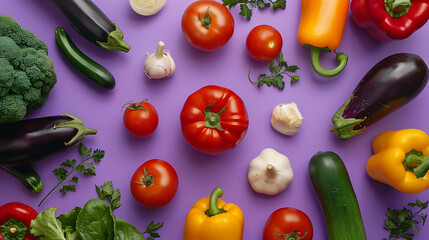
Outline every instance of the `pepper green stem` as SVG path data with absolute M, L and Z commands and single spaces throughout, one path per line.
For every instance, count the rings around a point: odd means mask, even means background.
M 406 14 L 411 6 L 412 4 L 410 0 L 384 0 L 385 4 L 385 9 L 389 14 L 392 17 L 397 18 L 402 16 Z
M 283 235 L 275 233 L 273 233 L 274 235 L 284 238 L 286 240 L 297 240 L 304 239 L 307 234 L 308 230 L 306 228 L 304 235 L 301 237 L 297 235 L 297 233 L 301 233 L 297 230 L 296 230 L 288 234 L 283 234 Z
M 94 135 L 98 132 L 95 130 L 90 128 L 86 128 L 83 121 L 80 119 L 72 115 L 63 113 L 59 113 L 69 117 L 73 119 L 72 120 L 68 122 L 62 123 L 55 126 L 54 125 L 54 129 L 57 128 L 74 128 L 78 131 L 74 137 L 68 142 L 64 143 L 67 146 L 73 146 L 77 144 L 83 140 L 87 135 Z
M 219 198 L 223 196 L 223 191 L 221 188 L 217 187 L 216 187 L 211 194 L 209 201 L 209 209 L 204 213 L 209 217 L 211 217 L 222 213 L 226 213 L 226 211 L 225 210 L 218 207 L 217 204 Z
M 333 77 L 337 75 L 344 69 L 346 65 L 348 60 L 348 56 L 344 53 L 340 52 L 336 54 L 336 59 L 339 64 L 335 69 L 328 70 L 323 68 L 320 63 L 319 59 L 320 57 L 320 52 L 325 48 L 321 48 L 312 46 L 310 47 L 311 51 L 311 61 L 313 68 L 317 74 L 323 77 Z
M 223 107 L 220 111 L 216 113 L 212 112 L 209 110 L 215 103 L 212 104 L 207 106 L 204 112 L 205 118 L 205 127 L 218 129 L 220 131 L 224 132 L 227 130 L 223 130 L 220 123 L 221 123 L 220 116 L 223 111 L 227 108 L 227 106 Z
M 130 47 L 123 39 L 123 34 L 117 25 L 114 22 L 115 30 L 113 31 L 108 33 L 108 35 L 107 42 L 103 42 L 97 41 L 98 44 L 105 49 L 113 51 L 114 50 L 121 50 L 119 51 L 129 52 L 130 48 Z
M 11 239 L 16 240 L 20 240 L 24 239 L 27 233 L 28 228 L 25 224 L 20 221 L 14 219 L 10 219 L 2 225 L 0 227 L 1 234 L 5 240 Z
M 423 155 L 423 153 L 419 151 L 413 150 L 408 153 L 407 153 L 405 158 L 403 162 L 405 169 L 408 171 L 414 172 L 417 178 L 420 178 L 425 176 L 429 170 L 429 155 Z

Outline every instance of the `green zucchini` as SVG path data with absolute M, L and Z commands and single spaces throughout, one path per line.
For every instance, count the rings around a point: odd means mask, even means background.
M 115 80 L 113 76 L 109 71 L 99 64 L 91 59 L 79 50 L 76 46 L 72 41 L 67 33 L 60 27 L 55 28 L 55 37 L 57 45 L 61 52 L 68 62 L 88 78 L 95 83 L 105 88 L 112 89 L 115 87 Z
M 0 169 L 14 176 L 28 189 L 32 192 L 35 193 L 39 193 L 43 188 L 43 184 L 41 179 L 37 172 L 30 166 L 28 165 L 19 165 L 21 166 L 11 167 L 0 167 Z
M 309 173 L 312 184 L 321 204 L 324 215 L 326 225 L 328 234 L 330 240 L 365 240 L 367 239 L 365 230 L 356 196 L 353 188 L 346 168 L 342 160 L 336 153 L 330 152 L 319 152 L 311 158 L 309 165 Z

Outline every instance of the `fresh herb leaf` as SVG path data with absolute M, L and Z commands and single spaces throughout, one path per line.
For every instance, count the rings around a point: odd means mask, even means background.
M 230 9 L 235 6 L 238 2 L 235 0 L 224 0 L 222 1 L 224 6 L 228 7 Z
M 104 184 L 100 187 L 96 185 L 96 190 L 99 197 L 101 199 L 107 198 L 108 201 L 112 209 L 113 210 L 118 208 L 122 205 L 119 202 L 121 198 L 121 194 L 119 190 L 120 189 L 114 189 L 113 185 L 111 181 L 107 181 L 109 182 L 102 183 Z
M 61 189 L 60 190 L 60 194 L 61 192 L 63 196 L 67 193 L 65 192 L 73 191 L 71 192 L 76 192 L 76 185 L 63 185 Z
M 239 14 L 245 17 L 248 22 L 251 19 L 252 15 L 252 11 L 249 7 L 248 4 L 254 8 L 262 9 L 267 8 L 272 6 L 273 11 L 275 11 L 279 9 L 285 9 L 286 7 L 286 0 L 279 0 L 275 1 L 269 0 L 266 3 L 265 0 L 222 0 L 223 5 L 229 8 L 230 9 L 234 7 L 238 4 L 239 4 L 241 10 Z
M 154 221 L 153 221 L 151 222 L 150 222 L 145 231 L 143 234 L 147 233 L 151 236 L 146 239 L 149 240 L 154 240 L 154 238 L 158 238 L 161 236 L 158 233 L 152 232 L 157 230 L 163 226 L 163 222 L 154 224 Z
M 82 144 L 80 144 L 78 148 L 80 155 L 81 153 L 82 158 L 84 158 L 91 155 L 92 151 L 92 149 L 88 149 L 87 147 Z
M 270 0 L 273 5 L 273 11 L 275 11 L 279 9 L 285 9 L 286 7 L 286 0 L 278 0 L 274 2 L 273 2 Z
M 257 0 L 256 3 L 256 7 L 259 8 L 264 9 L 262 8 L 270 7 L 271 4 L 269 3 L 265 3 L 264 0 Z
M 90 163 L 85 163 L 86 167 L 84 171 L 84 175 L 87 176 L 94 175 L 94 176 L 96 175 L 95 171 L 95 167 L 93 163 L 89 162 Z
M 241 4 L 240 6 L 240 10 L 239 15 L 241 15 L 247 18 L 246 19 L 248 22 L 251 19 L 252 15 L 252 10 L 245 4 Z
M 105 154 L 106 153 L 102 150 L 96 149 L 93 154 L 92 156 L 93 160 L 97 163 L 99 163 L 104 156 Z
M 388 208 L 385 216 L 387 217 L 384 228 L 390 231 L 389 240 L 394 239 L 402 238 L 409 239 L 413 239 L 415 233 L 409 233 L 410 228 L 414 230 L 415 232 L 419 232 L 419 228 L 416 226 L 420 223 L 414 219 L 417 215 L 423 220 L 422 225 L 424 225 L 428 214 L 418 214 L 422 211 L 428 207 L 429 201 L 423 203 L 419 200 L 416 200 L 416 202 L 407 204 L 411 208 L 415 207 L 419 208 L 414 214 L 412 210 L 405 207 L 402 209 L 397 210 Z
M 75 159 L 71 160 L 66 159 L 62 164 L 61 162 L 61 166 L 68 167 L 72 167 L 76 162 L 76 160 Z
M 76 192 L 76 185 L 78 182 L 78 176 L 73 176 L 70 180 L 66 180 L 75 172 L 83 172 L 84 176 L 95 175 L 95 167 L 93 163 L 88 161 L 92 160 L 98 164 L 104 156 L 104 151 L 97 149 L 94 151 L 90 148 L 88 148 L 81 143 L 78 148 L 78 150 L 82 157 L 82 159 L 79 164 L 75 165 L 78 162 L 75 160 L 69 160 L 67 159 L 60 165 L 64 167 L 53 170 L 54 174 L 56 175 L 59 182 L 57 184 L 41 201 L 38 206 L 40 207 L 45 200 L 57 187 L 62 186 L 60 190 L 63 196 L 70 191 Z M 70 171 L 66 171 L 65 167 L 70 168 L 74 168 Z
M 68 172 L 66 169 L 62 168 L 57 168 L 59 169 L 54 169 L 53 171 L 55 175 L 56 175 L 59 182 L 65 180 L 67 176 Z
M 276 66 L 274 60 L 271 61 L 269 67 L 270 75 L 264 74 L 260 74 L 257 82 L 252 81 L 250 77 L 250 68 L 248 74 L 249 81 L 253 83 L 257 83 L 257 87 L 262 87 L 264 84 L 270 87 L 274 86 L 282 90 L 285 88 L 285 83 L 283 79 L 285 77 L 282 75 L 287 75 L 290 79 L 290 84 L 292 85 L 300 79 L 300 75 L 291 75 L 287 73 L 294 73 L 300 68 L 295 65 L 289 66 L 286 61 L 283 60 L 283 55 L 281 52 L 277 58 L 278 63 Z

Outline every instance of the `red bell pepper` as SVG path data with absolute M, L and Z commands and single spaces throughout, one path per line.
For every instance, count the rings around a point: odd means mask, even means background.
M 18 239 L 19 240 L 33 240 L 38 239 L 30 233 L 29 228 L 32 220 L 36 218 L 38 214 L 33 208 L 24 204 L 16 202 L 11 202 L 0 206 L 0 240 Z
M 429 20 L 429 0 L 352 0 L 351 7 L 351 11 L 352 17 L 357 25 L 365 30 L 374 38 L 379 41 L 384 42 L 394 40 L 404 39 L 410 36 L 414 32 L 423 26 Z

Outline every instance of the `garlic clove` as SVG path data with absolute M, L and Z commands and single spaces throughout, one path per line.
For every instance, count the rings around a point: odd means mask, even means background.
M 280 104 L 275 107 L 272 114 L 271 123 L 272 127 L 279 132 L 286 135 L 293 135 L 297 133 L 303 121 L 303 117 L 299 111 L 296 103 L 292 102 L 287 104 Z
M 148 16 L 153 15 L 160 11 L 164 6 L 166 4 L 166 0 L 129 0 L 130 5 L 133 10 L 137 13 L 144 16 Z
M 157 46 L 156 52 L 152 54 L 146 53 L 146 57 L 144 65 L 144 70 L 147 77 L 151 79 L 159 79 L 171 76 L 175 72 L 176 66 L 174 61 L 169 52 L 169 51 L 164 52 L 164 44 L 161 40 Z

